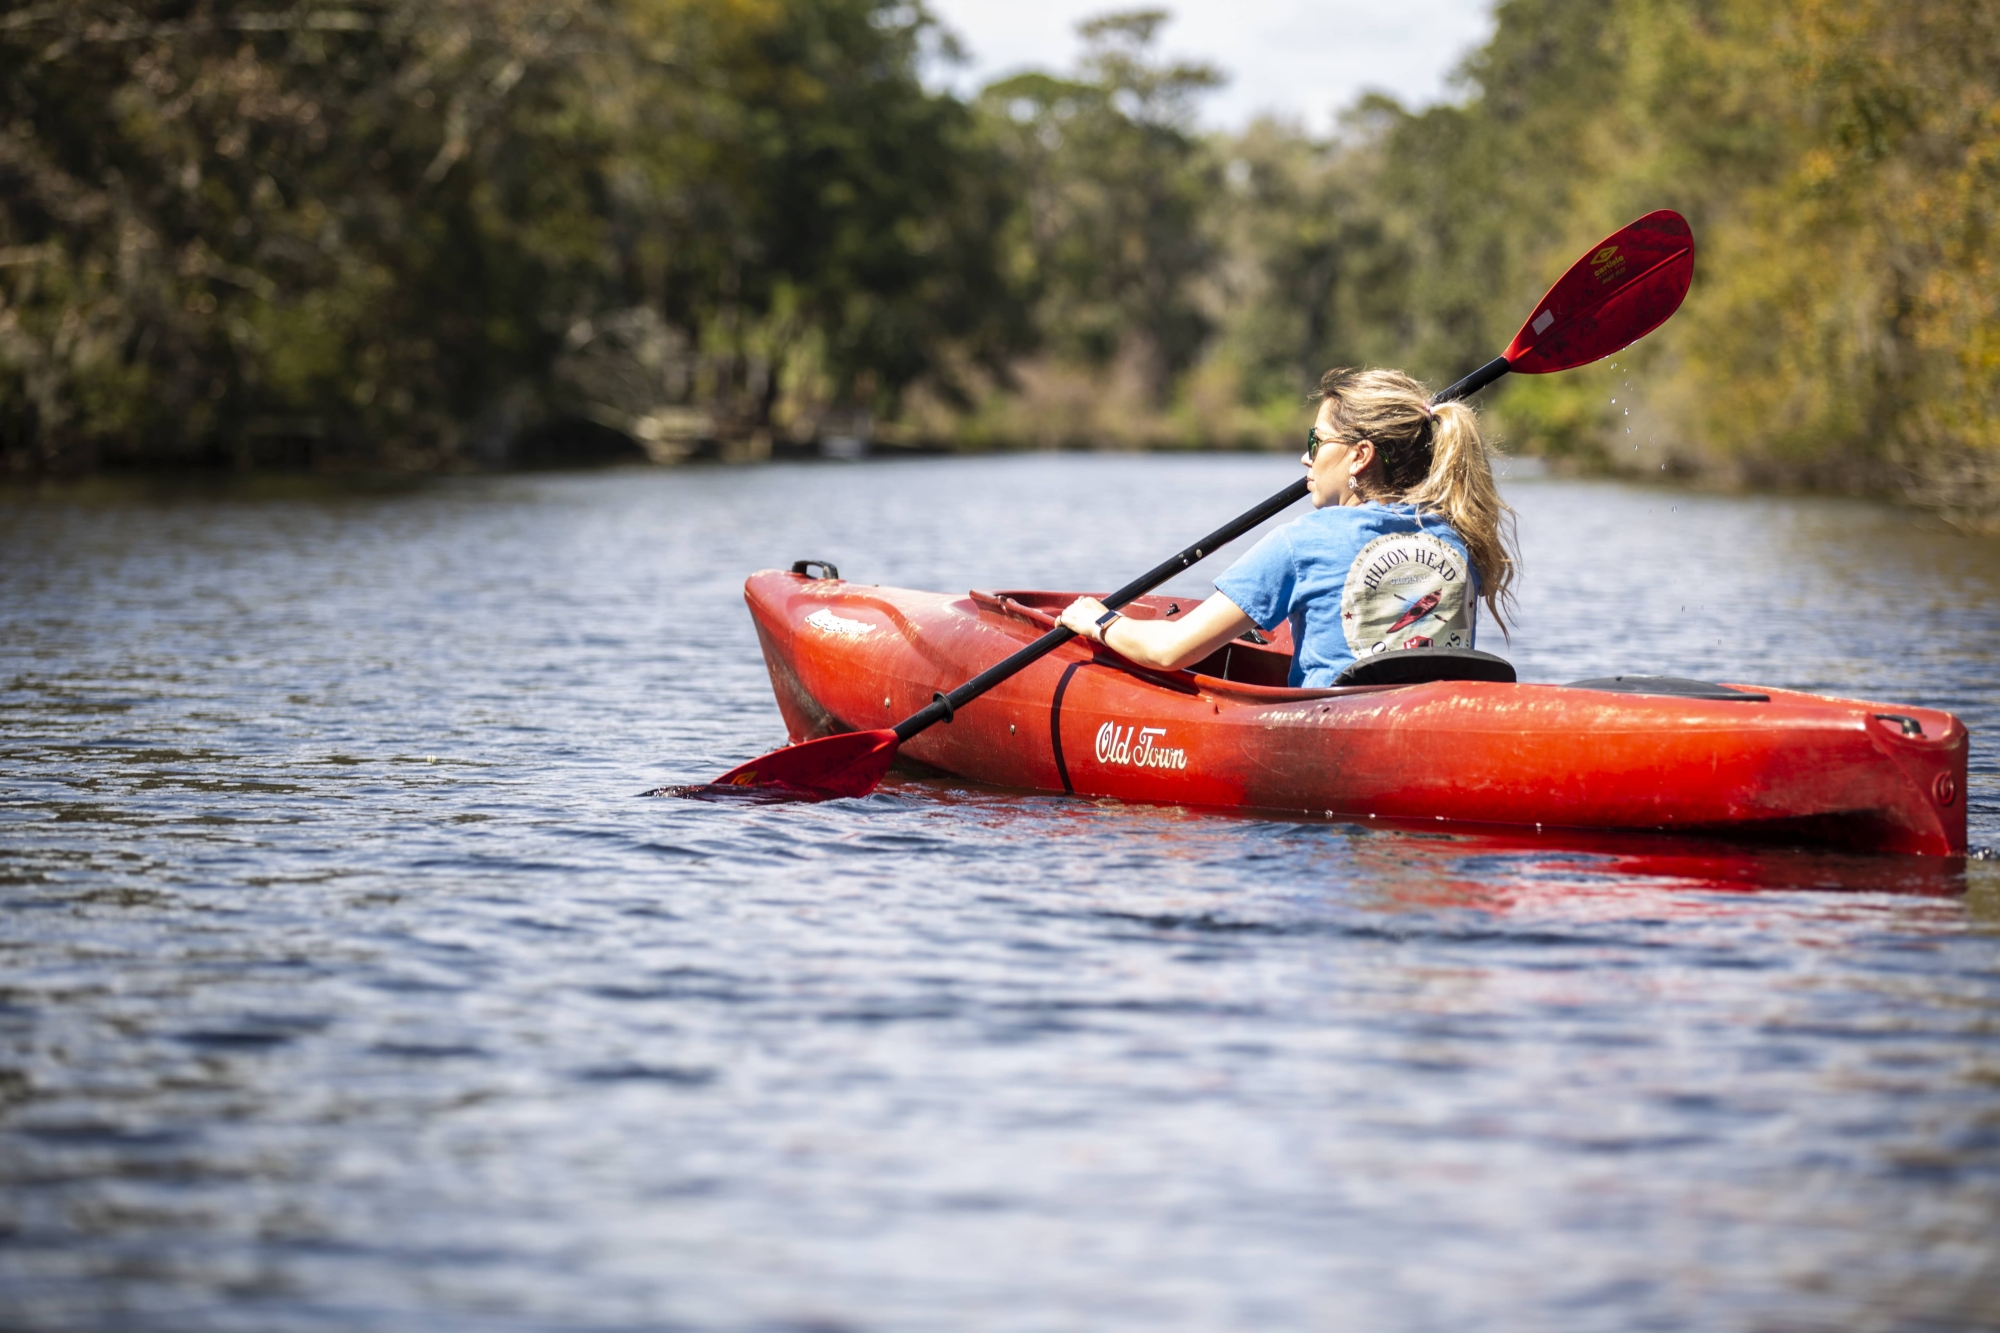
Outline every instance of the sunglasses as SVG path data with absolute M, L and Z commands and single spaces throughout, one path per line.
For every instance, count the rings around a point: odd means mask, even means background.
M 1309 428 L 1305 456 L 1309 465 L 1316 460 L 1317 451 L 1321 446 L 1347 442 L 1341 440 L 1338 432 L 1322 436 L 1316 426 Z

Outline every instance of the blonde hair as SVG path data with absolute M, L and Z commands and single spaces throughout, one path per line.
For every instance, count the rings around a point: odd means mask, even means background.
M 1372 441 L 1380 461 L 1381 481 L 1370 498 L 1407 502 L 1442 516 L 1465 542 L 1486 605 L 1504 634 L 1508 633 L 1503 611 L 1513 611 L 1512 587 L 1517 569 L 1514 511 L 1500 497 L 1475 411 L 1461 401 L 1432 405 L 1427 387 L 1398 370 L 1337 368 L 1326 372 L 1312 398 L 1334 400 L 1336 421 L 1343 431 Z

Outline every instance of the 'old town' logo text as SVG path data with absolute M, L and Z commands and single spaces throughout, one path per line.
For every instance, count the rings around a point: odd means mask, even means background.
M 1095 756 L 1100 763 L 1126 765 L 1144 768 L 1184 770 L 1188 765 L 1185 749 L 1168 747 L 1161 743 L 1166 733 L 1163 727 L 1121 727 L 1113 722 L 1105 722 L 1095 736 Z

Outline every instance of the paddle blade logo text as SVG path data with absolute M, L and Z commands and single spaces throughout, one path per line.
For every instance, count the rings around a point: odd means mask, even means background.
M 1609 245 L 1591 255 L 1590 263 L 1595 276 L 1601 284 L 1608 285 L 1622 276 L 1626 268 L 1626 260 L 1616 245 Z
M 1095 756 L 1100 763 L 1159 769 L 1184 770 L 1187 766 L 1186 750 L 1164 746 L 1165 729 L 1157 727 L 1119 727 L 1115 722 L 1105 722 L 1095 736 Z

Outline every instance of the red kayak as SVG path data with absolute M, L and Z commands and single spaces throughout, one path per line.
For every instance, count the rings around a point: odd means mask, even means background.
M 1551 828 L 1698 831 L 1923 855 L 1964 855 L 1968 732 L 1955 716 L 1933 709 L 1835 699 L 1766 687 L 1631 676 L 1567 685 L 1455 680 L 1313 689 L 1286 688 L 1292 644 L 1283 626 L 1267 643 L 1240 638 L 1181 673 L 1152 672 L 1086 640 L 1066 644 L 902 746 L 902 757 L 980 783 L 1130 801 L 1393 821 L 1426 820 Z M 1046 632 L 1076 593 L 1024 592 L 949 594 L 884 588 L 773 570 L 751 576 L 745 590 L 781 711 L 793 742 L 890 725 Z M 1174 618 L 1198 601 L 1151 595 L 1124 608 L 1134 618 Z

